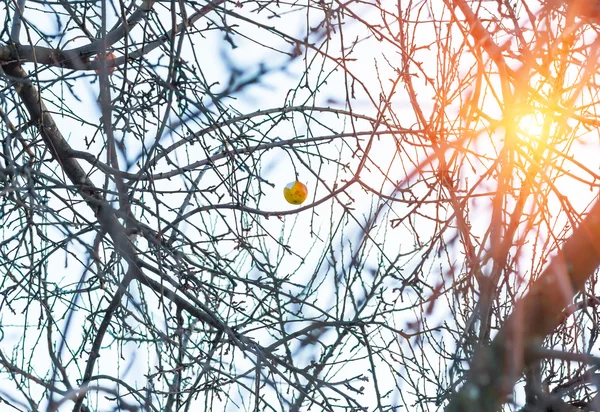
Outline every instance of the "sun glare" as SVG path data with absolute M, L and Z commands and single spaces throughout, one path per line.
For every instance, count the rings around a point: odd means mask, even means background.
M 540 112 L 535 112 L 522 115 L 518 121 L 518 128 L 522 137 L 522 138 L 530 140 L 535 139 L 539 139 L 543 131 L 544 127 L 544 115 Z

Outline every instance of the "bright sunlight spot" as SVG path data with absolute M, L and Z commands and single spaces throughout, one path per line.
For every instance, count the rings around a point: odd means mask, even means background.
M 544 125 L 544 117 L 542 113 L 538 111 L 529 113 L 522 116 L 518 122 L 518 128 L 523 139 L 538 139 L 541 135 L 543 131 Z

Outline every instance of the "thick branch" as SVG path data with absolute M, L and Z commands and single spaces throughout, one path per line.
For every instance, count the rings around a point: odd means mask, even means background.
M 102 51 L 106 45 L 111 46 L 122 39 L 141 21 L 148 15 L 154 4 L 155 0 L 144 0 L 140 6 L 130 16 L 123 24 L 119 25 L 106 34 L 106 38 L 97 40 L 87 45 L 73 49 L 67 50 L 61 50 L 39 46 L 22 45 L 15 43 L 0 47 L 0 60 L 1 64 L 16 63 L 33 62 L 72 69 L 99 69 L 100 63 L 96 62 L 89 64 L 89 57 Z M 115 59 L 112 65 L 119 65 L 124 63 L 125 57 Z
M 498 409 L 512 389 L 528 360 L 527 348 L 539 346 L 545 337 L 555 329 L 565 318 L 565 311 L 571 304 L 574 294 L 582 290 L 586 281 L 595 271 L 600 264 L 600 202 L 596 202 L 581 224 L 565 242 L 562 249 L 533 285 L 529 293 L 517 303 L 515 309 L 489 347 L 483 347 L 476 353 L 466 382 L 446 408 L 446 412 L 492 411 Z
M 76 159 L 71 157 L 72 149 L 65 139 L 42 101 L 38 91 L 31 82 L 27 80 L 27 75 L 23 68 L 17 65 L 6 65 L 3 70 L 12 78 L 20 80 L 14 87 L 27 110 L 32 121 L 36 126 L 43 140 L 51 152 L 55 160 L 59 162 L 64 172 L 94 213 L 103 230 L 110 235 L 116 249 L 129 265 L 128 273 L 119 284 L 116 292 L 109 306 L 106 310 L 87 363 L 82 382 L 82 391 L 75 404 L 74 411 L 81 410 L 83 399 L 86 393 L 85 389 L 91 378 L 96 362 L 104 335 L 131 281 L 135 279 L 171 300 L 188 311 L 202 321 L 223 330 L 225 326 L 186 301 L 160 283 L 146 277 L 142 271 L 143 263 L 138 260 L 133 246 L 126 235 L 125 229 L 119 221 L 115 212 L 112 208 L 102 197 L 100 193 L 88 177 Z M 195 301 L 197 305 L 202 306 L 201 302 Z

